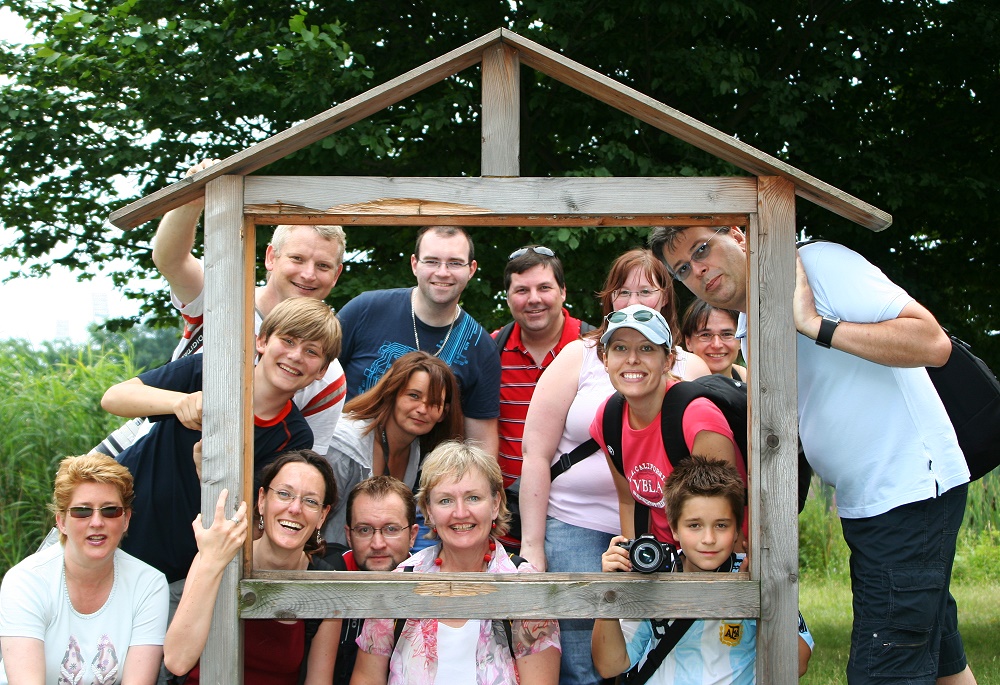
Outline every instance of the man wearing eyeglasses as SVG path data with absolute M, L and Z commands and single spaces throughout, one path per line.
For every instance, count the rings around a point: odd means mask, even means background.
M 465 437 L 476 441 L 491 454 L 497 454 L 497 418 L 499 414 L 500 363 L 496 347 L 483 327 L 459 306 L 461 296 L 477 269 L 472 240 L 464 228 L 453 226 L 433 226 L 420 229 L 410 261 L 416 287 L 370 291 L 360 294 L 345 305 L 338 314 L 344 331 L 343 349 L 339 358 L 347 376 L 347 400 L 372 388 L 396 359 L 409 352 L 419 349 L 439 357 L 455 372 L 461 391 L 461 404 L 465 419 Z
M 351 549 L 339 550 L 347 571 L 391 571 L 408 558 L 410 549 L 416 541 L 417 532 L 415 499 L 411 491 L 402 481 L 386 475 L 380 475 L 362 481 L 353 487 L 347 499 L 345 532 Z M 338 685 L 350 683 L 357 651 L 356 640 L 364 623 L 363 617 L 344 620 L 333 682 Z
M 968 667 L 957 622 L 957 608 L 949 590 L 958 530 L 964 514 L 969 472 L 950 421 L 924 367 L 946 364 L 952 345 L 932 314 L 859 254 L 835 243 L 815 242 L 798 250 L 793 308 L 797 337 L 799 431 L 807 460 L 824 481 L 835 486 L 844 537 L 850 547 L 854 619 L 847 673 L 849 683 L 975 683 Z M 650 246 L 676 278 L 697 296 L 715 306 L 741 311 L 739 333 L 746 332 L 747 288 L 746 237 L 735 227 L 656 227 L 650 235 Z
M 566 298 L 565 276 L 561 262 L 552 250 L 546 246 L 532 245 L 515 250 L 510 256 L 504 272 L 504 283 L 509 308 L 514 321 L 492 333 L 501 355 L 500 418 L 498 426 L 499 440 L 499 460 L 506 488 L 521 476 L 522 454 L 521 444 L 528 407 L 536 385 L 542 373 L 565 346 L 593 327 L 571 316 L 564 306 Z M 516 552 L 519 548 L 519 520 L 510 534 L 502 539 L 505 549 Z

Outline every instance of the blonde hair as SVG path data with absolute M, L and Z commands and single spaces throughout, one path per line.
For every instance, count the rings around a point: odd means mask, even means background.
M 511 516 L 507 506 L 502 474 L 497 459 L 472 442 L 449 440 L 440 444 L 427 456 L 422 465 L 417 503 L 426 518 L 428 510 L 430 491 L 446 478 L 461 479 L 465 474 L 474 469 L 486 477 L 492 496 L 499 499 L 499 508 L 495 523 L 494 535 L 503 537 L 509 530 Z M 425 537 L 429 539 L 437 539 L 437 533 L 432 529 Z
M 133 478 L 128 469 L 110 456 L 97 452 L 80 456 L 69 456 L 61 460 L 54 482 L 53 499 L 49 507 L 50 511 L 57 514 L 67 511 L 76 488 L 85 483 L 109 484 L 115 487 L 126 511 L 131 511 L 135 496 Z M 60 542 L 65 543 L 66 535 L 60 531 Z
M 337 258 L 337 266 L 341 265 L 346 249 L 346 235 L 341 225 L 280 225 L 275 228 L 269 244 L 276 255 L 280 254 L 290 234 L 294 231 L 300 229 L 313 230 L 323 239 L 333 242 L 339 249 L 339 254 Z
M 315 341 L 321 346 L 327 365 L 337 358 L 341 352 L 342 334 L 340 324 L 330 307 L 318 300 L 304 297 L 289 298 L 279 304 L 264 318 L 258 335 L 266 341 L 274 334 L 284 334 L 306 341 Z

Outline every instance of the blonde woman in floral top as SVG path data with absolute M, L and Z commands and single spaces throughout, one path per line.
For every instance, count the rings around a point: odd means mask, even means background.
M 480 685 L 555 685 L 558 681 L 560 657 L 558 623 L 554 620 L 522 620 L 408 619 L 396 642 L 393 619 L 368 619 L 358 640 L 359 650 L 351 685 L 386 684 L 432 685 L 436 683 L 476 683 Z M 423 550 L 401 564 L 397 571 L 411 566 L 414 572 L 468 572 L 511 573 L 536 572 L 529 563 L 516 567 L 495 537 L 505 533 L 510 519 L 503 492 L 501 471 L 495 458 L 471 444 L 448 440 L 431 452 L 422 468 L 418 502 L 432 530 L 428 537 L 440 539 L 440 544 Z

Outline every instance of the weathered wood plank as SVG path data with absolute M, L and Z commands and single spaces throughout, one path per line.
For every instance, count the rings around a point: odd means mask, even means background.
M 780 176 L 792 182 L 798 195 L 845 218 L 875 231 L 883 230 L 892 224 L 891 215 L 835 187 L 652 98 L 508 30 L 501 29 L 502 42 L 517 48 L 522 63 L 655 127 L 758 176 Z
M 561 226 L 576 227 L 599 226 L 608 227 L 665 225 L 702 226 L 732 225 L 737 226 L 748 226 L 747 214 L 658 215 L 654 214 L 632 215 L 601 215 L 523 214 L 472 215 L 400 214 L 396 215 L 323 213 L 287 214 L 276 213 L 274 205 L 247 205 L 246 210 L 258 224 L 327 224 L 334 223 L 346 226 L 370 226 L 374 227 L 450 225 L 471 226 Z
M 791 306 L 795 274 L 795 199 L 793 183 L 783 178 L 760 177 L 760 213 L 751 216 L 749 242 L 748 327 L 751 417 L 751 541 L 753 557 L 750 573 L 761 582 L 761 618 L 758 634 L 757 681 L 791 685 L 797 682 L 798 533 L 797 522 L 797 412 L 796 337 Z
M 482 131 L 481 176 L 504 176 L 513 177 L 519 175 L 520 141 L 520 68 L 517 51 L 498 42 L 484 50 L 482 64 Z
M 272 213 L 302 214 L 390 215 L 394 214 L 419 215 L 424 214 L 473 216 L 495 214 L 530 215 L 558 214 L 563 215 L 720 214 L 724 213 L 747 214 L 757 211 L 757 183 L 754 177 L 651 178 L 647 177 L 608 178 L 508 178 L 255 176 L 246 179 L 245 196 L 247 205 L 269 207 Z
M 370 617 L 398 617 L 402 611 L 407 617 L 442 618 L 647 618 L 661 606 L 662 617 L 713 617 L 742 618 L 758 616 L 760 604 L 759 582 L 731 577 L 706 578 L 692 574 L 512 574 L 508 575 L 458 574 L 323 573 L 307 574 L 311 580 L 277 580 L 256 578 L 240 582 L 241 618 Z M 278 574 L 264 574 L 271 578 Z
M 152 219 L 201 195 L 208 181 L 225 174 L 246 175 L 342 129 L 480 62 L 484 50 L 499 41 L 500 33 L 498 29 L 363 93 L 227 158 L 216 165 L 165 188 L 156 191 L 112 213 L 109 221 L 120 228 L 131 228 Z
M 244 234 L 243 197 L 243 177 L 225 176 L 209 182 L 206 191 L 205 243 L 205 330 L 203 385 L 203 449 L 201 507 L 205 526 L 212 522 L 219 493 L 224 488 L 230 489 L 230 503 L 241 500 L 246 478 L 243 466 L 252 464 L 252 450 L 251 363 L 247 348 L 251 336 L 253 271 L 247 268 L 253 259 L 253 225 L 249 224 L 249 238 Z M 242 625 L 238 621 L 237 586 L 241 576 L 242 553 L 224 572 L 202 663 L 202 682 L 242 682 Z

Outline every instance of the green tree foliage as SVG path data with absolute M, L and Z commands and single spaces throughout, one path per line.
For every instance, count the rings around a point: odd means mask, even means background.
M 893 213 L 896 223 L 887 233 L 873 234 L 804 201 L 798 202 L 798 226 L 809 235 L 841 240 L 864 253 L 1000 367 L 999 320 L 991 267 L 1000 262 L 1000 246 L 986 223 L 998 211 L 997 114 L 1000 95 L 1000 7 L 980 0 L 864 0 L 803 2 L 712 0 L 696 3 L 644 0 L 599 3 L 592 0 L 489 0 L 472 4 L 423 0 L 325 3 L 140 0 L 80 0 L 70 12 L 37 0 L 6 0 L 43 37 L 38 45 L 0 49 L 4 71 L 11 76 L 0 102 L 0 184 L 7 200 L 0 209 L 0 222 L 21 232 L 8 254 L 80 266 L 121 255 L 148 270 L 150 224 L 120 237 L 104 227 L 108 212 L 135 197 L 117 197 L 113 180 L 120 174 L 139 179 L 144 194 L 173 181 L 197 158 L 228 155 L 500 26 L 510 28 Z M 742 173 L 696 149 L 526 68 L 522 72 L 521 175 L 712 175 Z M 266 168 L 265 174 L 472 175 L 479 174 L 479 74 L 470 69 Z M 466 307 L 492 324 L 503 320 L 497 297 L 505 254 L 531 240 L 557 248 L 566 263 L 572 302 L 594 320 L 592 291 L 599 287 L 611 256 L 642 241 L 642 230 L 609 231 L 592 229 L 476 230 L 481 272 L 466 298 Z M 366 229 L 349 232 L 350 248 L 357 251 L 332 300 L 338 306 L 360 290 L 412 282 L 405 258 L 412 250 L 413 231 Z M 133 277 L 131 271 L 115 274 L 121 284 Z

